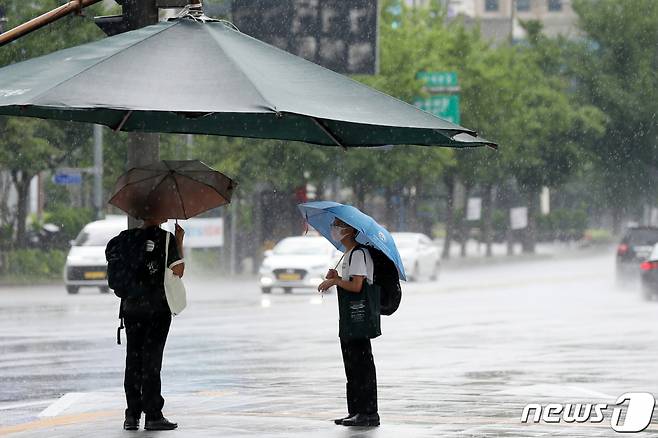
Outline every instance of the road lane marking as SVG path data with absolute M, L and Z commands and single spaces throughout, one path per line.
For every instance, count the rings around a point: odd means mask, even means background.
M 4 427 L 0 427 L 0 436 L 5 436 L 17 433 L 45 429 L 53 427 L 73 425 L 85 423 L 90 421 L 99 420 L 105 418 L 114 417 L 121 418 L 123 412 L 119 411 L 101 411 L 97 412 L 93 412 L 73 415 L 56 417 L 41 419 L 26 423 Z
M 43 400 L 28 402 L 0 405 L 0 411 L 7 410 L 11 410 L 24 408 L 45 405 L 49 405 L 58 400 L 52 399 L 50 400 Z
M 38 417 L 56 417 L 74 404 L 82 400 L 87 397 L 87 393 L 67 393 L 49 406 L 38 415 Z

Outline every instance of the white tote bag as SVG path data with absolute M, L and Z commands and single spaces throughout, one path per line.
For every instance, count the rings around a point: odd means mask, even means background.
M 167 264 L 168 258 L 168 251 L 170 239 L 170 233 L 166 232 L 166 239 L 165 264 L 164 287 L 167 300 L 170 310 L 173 315 L 178 315 L 185 309 L 187 304 L 186 295 L 186 290 L 181 278 L 175 275 Z

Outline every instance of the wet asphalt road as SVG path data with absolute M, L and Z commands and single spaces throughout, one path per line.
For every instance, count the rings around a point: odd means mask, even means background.
M 325 437 L 524 436 L 615 436 L 608 418 L 602 424 L 521 424 L 519 419 L 525 403 L 613 403 L 620 394 L 633 391 L 658 393 L 658 302 L 645 302 L 636 288 L 618 289 L 614 285 L 612 252 L 601 251 L 563 257 L 444 269 L 438 282 L 421 282 L 405 285 L 403 303 L 397 314 L 382 321 L 383 336 L 372 343 L 378 372 L 382 427 L 372 430 L 340 428 L 326 421 L 344 413 L 344 378 L 337 336 L 336 296 L 309 293 L 261 295 L 255 281 L 201 280 L 187 278 L 190 307 L 174 321 L 165 353 L 163 380 L 166 416 L 181 423 L 181 428 L 168 436 L 220 436 Z M 0 434 L 21 437 L 89 436 L 90 431 L 101 431 L 103 436 L 126 436 L 121 430 L 123 346 L 115 345 L 118 299 L 90 289 L 68 297 L 62 287 L 0 288 Z M 646 434 L 658 434 L 658 420 L 652 425 Z

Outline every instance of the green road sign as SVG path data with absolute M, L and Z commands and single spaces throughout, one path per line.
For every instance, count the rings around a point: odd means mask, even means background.
M 426 88 L 432 91 L 458 91 L 459 87 L 457 73 L 455 72 L 449 72 L 429 71 L 431 72 L 422 71 L 417 74 L 417 79 L 424 81 L 426 85 Z
M 431 113 L 441 118 L 456 124 L 460 124 L 460 100 L 459 95 L 434 95 L 427 98 L 418 98 L 414 103 L 418 108 Z

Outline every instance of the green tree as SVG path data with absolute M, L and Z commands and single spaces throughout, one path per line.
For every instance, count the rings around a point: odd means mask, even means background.
M 16 242 L 20 248 L 26 244 L 26 223 L 28 207 L 30 183 L 37 174 L 46 169 L 53 169 L 65 162 L 71 153 L 81 146 L 79 126 L 70 124 L 66 125 L 40 120 L 33 120 L 17 118 L 0 119 L 0 162 L 3 168 L 9 172 L 13 184 L 18 194 L 18 204 L 15 218 Z
M 580 104 L 569 90 L 568 77 L 556 65 L 554 56 L 546 56 L 556 44 L 539 33 L 541 27 L 527 27 L 526 30 L 535 30 L 529 34 L 529 45 L 508 48 L 513 62 L 508 67 L 513 80 L 508 91 L 514 96 L 516 103 L 509 108 L 510 122 L 507 141 L 510 157 L 507 161 L 507 167 L 516 180 L 520 190 L 525 196 L 528 209 L 528 227 L 523 244 L 524 252 L 534 252 L 535 244 L 539 194 L 543 186 L 556 187 L 566 182 L 586 160 L 585 147 L 601 138 L 605 131 L 606 118 L 602 112 L 592 105 Z
M 579 25 L 586 36 L 585 41 L 569 53 L 570 67 L 578 81 L 578 92 L 583 102 L 591 103 L 602 110 L 609 118 L 606 135 L 591 148 L 602 184 L 599 188 L 613 212 L 616 231 L 619 231 L 621 220 L 631 206 L 643 198 L 656 195 L 646 181 L 658 165 L 658 124 L 655 119 L 658 112 L 658 35 L 658 2 L 651 0 L 631 0 L 622 2 L 611 0 L 575 0 L 573 6 L 579 17 Z
M 0 169 L 8 172 L 18 193 L 18 206 L 15 219 L 16 241 L 19 246 L 25 246 L 25 231 L 28 207 L 29 185 L 32 178 L 42 171 L 54 168 L 64 163 L 79 148 L 86 145 L 91 132 L 88 127 L 60 122 L 53 122 L 31 119 L 0 117 Z M 103 37 L 103 35 L 93 22 L 82 17 L 71 16 L 17 40 L 0 51 L 0 66 L 11 64 Z M 56 0 L 47 0 L 39 2 L 11 2 L 6 8 L 9 28 L 13 27 L 62 4 Z M 90 14 L 98 13 L 102 10 L 98 6 L 88 10 Z

